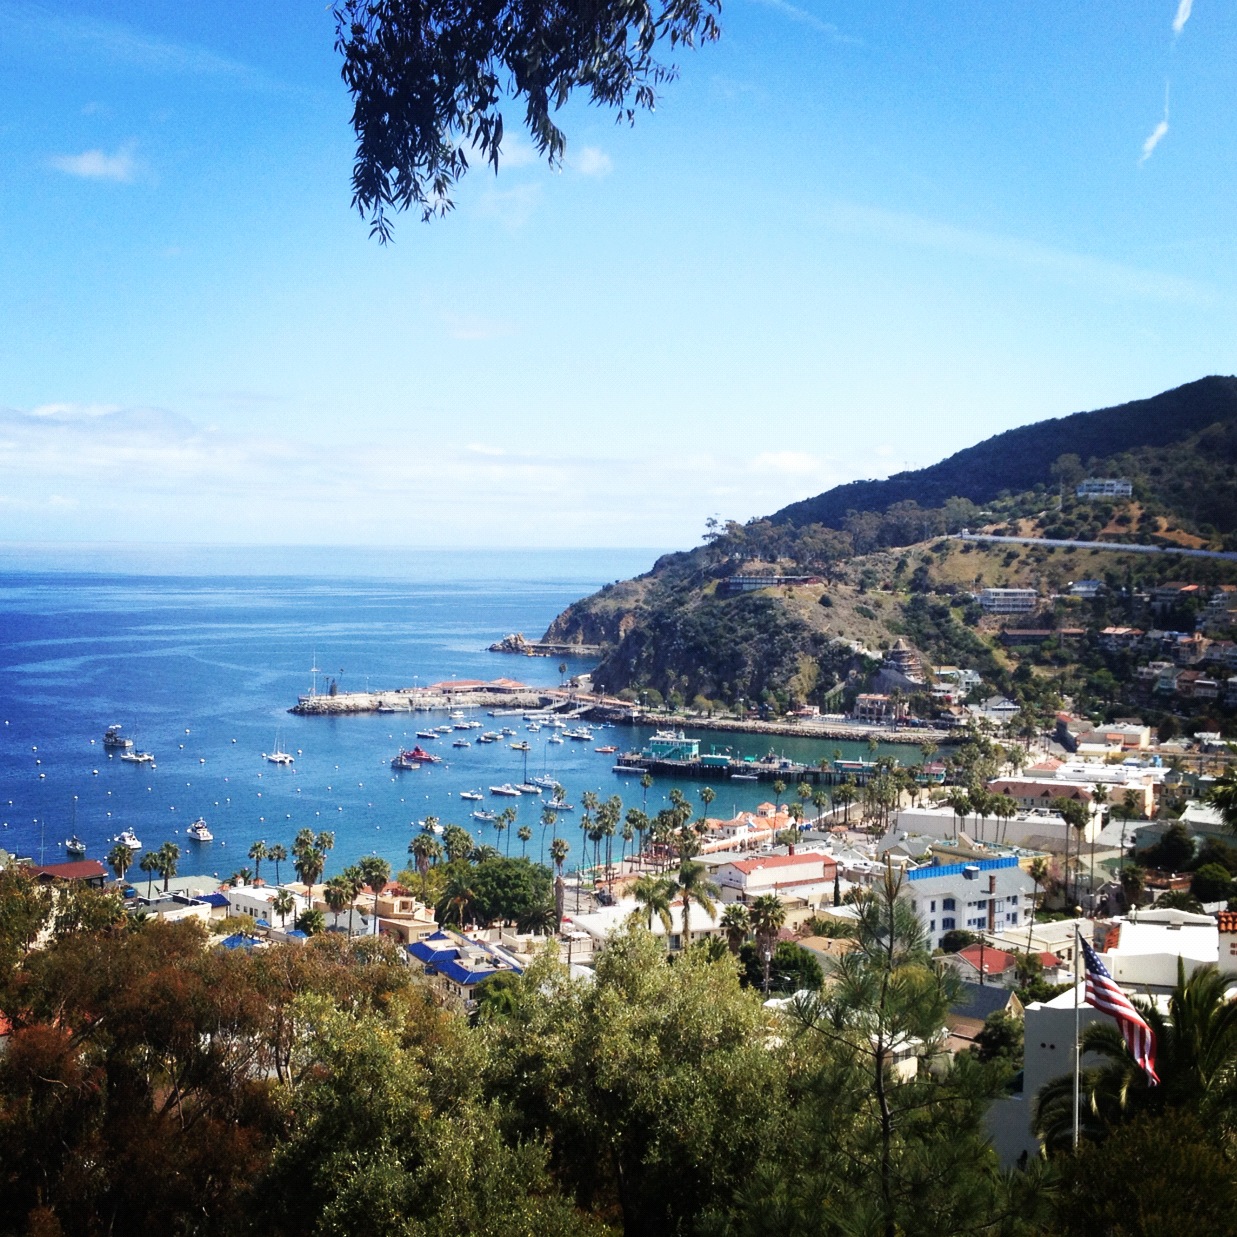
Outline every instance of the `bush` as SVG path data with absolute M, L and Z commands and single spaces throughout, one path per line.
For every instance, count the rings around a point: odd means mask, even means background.
M 1203 903 L 1226 902 L 1233 893 L 1233 880 L 1228 870 L 1217 863 L 1206 863 L 1193 874 L 1190 891 L 1193 896 Z
M 964 929 L 953 929 L 944 933 L 941 939 L 941 950 L 946 953 L 956 953 L 978 940 L 976 934 Z

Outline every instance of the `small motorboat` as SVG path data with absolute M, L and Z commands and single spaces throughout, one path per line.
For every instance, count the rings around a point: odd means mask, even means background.
M 86 844 L 75 834 L 64 842 L 65 853 L 78 859 L 86 855 Z
M 213 834 L 209 829 L 204 818 L 199 817 L 187 827 L 186 834 L 190 839 L 199 842 L 208 842 L 213 840 Z
M 491 795 L 509 797 L 520 797 L 522 792 L 509 782 L 498 786 L 493 786 L 489 787 Z
M 467 791 L 459 792 L 459 798 L 471 801 L 483 801 L 483 795 L 479 792 Z

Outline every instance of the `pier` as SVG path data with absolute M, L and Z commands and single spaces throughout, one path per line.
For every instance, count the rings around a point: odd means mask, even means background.
M 655 757 L 633 752 L 618 756 L 615 767 L 675 778 L 698 780 L 774 782 L 780 780 L 790 786 L 805 782 L 811 785 L 836 786 L 852 778 L 857 785 L 864 786 L 877 771 L 875 765 L 864 762 L 846 762 L 857 767 L 826 768 L 778 759 L 764 759 L 751 761 L 706 757 L 696 760 Z

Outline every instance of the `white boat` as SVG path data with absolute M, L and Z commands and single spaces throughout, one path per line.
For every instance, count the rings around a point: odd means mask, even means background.
M 586 727 L 582 727 L 576 730 L 569 730 L 565 732 L 565 738 L 577 741 L 589 742 L 593 741 L 594 737 L 591 731 Z
M 459 798 L 471 801 L 482 801 L 483 795 L 479 792 L 465 791 L 459 793 Z
M 209 829 L 203 817 L 199 817 L 187 827 L 186 832 L 187 837 L 197 842 L 208 842 L 213 840 L 213 834 Z
M 510 727 L 502 727 L 502 734 L 505 736 L 512 736 L 516 733 L 514 729 Z
M 446 735 L 452 732 L 453 727 L 449 725 L 435 727 L 437 734 L 442 735 Z
M 421 763 L 407 752 L 401 751 L 397 756 L 392 759 L 391 765 L 392 769 L 413 771 L 421 769 Z
M 473 728 L 471 724 L 467 722 L 459 722 L 454 725 L 453 730 L 458 731 L 466 731 Z
M 528 725 L 527 730 L 531 733 L 539 733 L 542 727 L 538 722 L 533 722 Z
M 547 774 L 543 774 L 530 777 L 529 782 L 544 789 L 553 789 L 557 782 L 555 778 Z
M 67 839 L 64 843 L 64 847 L 66 854 L 78 858 L 85 856 L 86 852 L 86 846 L 75 833 L 71 838 Z
M 563 744 L 564 740 L 561 734 L 555 732 L 548 738 L 547 743 L 552 744 Z
M 416 732 L 416 737 L 420 739 L 436 739 L 439 737 L 436 730 L 420 730 Z
M 470 814 L 472 819 L 488 823 L 495 819 L 495 813 L 482 810 L 477 810 Z
M 569 812 L 574 811 L 574 805 L 565 802 L 565 801 L 552 799 L 546 806 L 547 810 L 552 810 L 556 812 Z
M 263 753 L 264 759 L 271 763 L 279 765 L 290 765 L 294 763 L 294 757 L 288 753 L 281 750 L 278 732 L 272 753 Z
M 520 797 L 522 792 L 510 783 L 506 783 L 499 786 L 493 786 L 489 787 L 491 795 L 510 797 Z
M 470 748 L 471 744 L 469 740 L 459 738 L 454 741 L 452 745 L 453 748 Z
M 114 839 L 117 843 L 124 846 L 131 851 L 136 851 L 140 850 L 142 845 L 140 840 L 131 828 L 125 830 Z
M 510 744 L 511 749 L 514 750 L 526 752 L 531 750 L 530 745 L 527 741 L 519 741 Z
M 543 788 L 537 785 L 525 782 L 516 785 L 516 789 L 522 794 L 539 795 L 543 792 Z
M 453 721 L 458 720 L 463 720 L 465 715 L 461 710 L 452 710 L 448 715 Z

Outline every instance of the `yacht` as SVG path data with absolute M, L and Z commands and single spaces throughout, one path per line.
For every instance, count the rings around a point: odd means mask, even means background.
M 459 738 L 453 741 L 452 748 L 470 748 L 471 744 L 469 740 L 461 738 Z
M 120 755 L 120 759 L 125 762 L 141 764 L 153 764 L 155 760 L 153 753 L 147 752 L 141 752 L 123 751 Z
M 520 797 L 522 792 L 510 783 L 506 783 L 499 786 L 493 786 L 489 787 L 491 795 L 510 797 Z
M 518 741 L 510 744 L 511 749 L 526 752 L 530 750 L 530 744 L 526 741 Z
M 503 727 L 501 733 L 505 736 L 514 736 L 516 732 L 513 728 L 509 727 Z
M 436 730 L 420 730 L 416 732 L 416 737 L 419 739 L 436 739 L 439 737 Z
M 415 759 L 411 752 L 401 750 L 391 761 L 391 768 L 398 770 L 416 770 L 420 769 L 421 765 L 419 760 Z
M 121 726 L 117 724 L 106 728 L 102 741 L 104 748 L 122 750 L 127 750 L 133 746 L 133 740 L 120 735 Z
M 140 840 L 131 828 L 127 828 L 119 835 L 114 839 L 117 843 L 124 846 L 128 849 L 135 852 L 140 850 L 142 845 Z
M 495 818 L 495 813 L 483 810 L 478 810 L 471 813 L 472 819 L 487 823 L 493 822 Z
M 542 727 L 539 722 L 531 722 L 527 728 L 530 733 L 539 733 Z
M 435 727 L 437 735 L 446 735 L 452 732 L 453 727 L 449 725 Z
M 548 810 L 552 810 L 558 813 L 574 811 L 574 805 L 561 800 L 553 799 L 545 805 Z
M 471 801 L 480 801 L 484 798 L 480 792 L 464 791 L 459 793 L 459 798 Z
M 590 742 L 594 737 L 590 729 L 581 726 L 578 730 L 568 730 L 564 733 L 566 738 L 577 741 Z
M 547 743 L 561 745 L 564 741 L 563 736 L 556 731 L 547 739 Z
M 64 846 L 66 854 L 78 858 L 85 857 L 87 847 L 75 833 L 73 836 L 64 842 Z
M 188 826 L 186 830 L 187 837 L 197 842 L 208 842 L 213 840 L 213 834 L 209 829 L 204 818 L 199 817 Z
M 516 785 L 516 789 L 522 794 L 539 795 L 543 792 L 543 788 L 528 782 L 523 782 Z
M 547 774 L 543 774 L 528 778 L 529 782 L 543 789 L 553 789 L 557 782 L 555 778 Z

